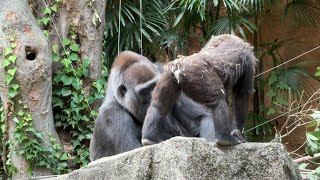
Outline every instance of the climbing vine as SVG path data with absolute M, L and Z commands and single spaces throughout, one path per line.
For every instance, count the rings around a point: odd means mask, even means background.
M 103 73 L 103 77 L 97 81 L 93 82 L 90 90 L 86 90 L 82 88 L 84 83 L 92 83 L 88 80 L 89 74 L 90 59 L 81 59 L 79 53 L 79 44 L 77 44 L 77 40 L 78 36 L 75 31 L 71 28 L 70 38 L 64 38 L 62 43 L 64 48 L 61 54 L 58 55 L 58 45 L 53 45 L 52 49 L 54 62 L 60 62 L 62 66 L 53 76 L 53 108 L 55 116 L 54 117 L 57 127 L 68 130 L 70 132 L 72 149 L 73 154 L 75 157 L 75 164 L 83 166 L 89 163 L 89 154 L 88 145 L 92 135 L 93 127 L 93 122 L 98 113 L 93 108 L 96 101 L 104 98 L 104 85 L 106 82 L 106 78 L 107 72 Z
M 61 1 L 62 0 L 55 0 L 52 5 L 49 6 L 44 8 L 42 13 L 43 15 L 43 17 L 39 19 L 38 20 L 38 24 L 46 27 L 50 24 L 51 18 L 50 16 L 54 13 L 56 13 L 58 10 L 58 6 Z M 43 32 L 47 38 L 49 35 L 49 34 L 48 30 L 44 29 L 46 30 L 43 30 Z
M 43 134 L 35 129 L 29 107 L 22 100 L 20 93 L 20 86 L 18 81 L 16 78 L 17 67 L 16 63 L 17 57 L 14 53 L 16 46 L 14 37 L 11 37 L 9 41 L 11 46 L 4 49 L 4 58 L 2 62 L 2 66 L 5 71 L 5 77 L 4 75 L 5 84 L 8 88 L 8 100 L 4 107 L 2 107 L 4 114 L 1 115 L 1 131 L 3 135 L 2 143 L 3 147 L 10 146 L 10 150 L 24 157 L 29 165 L 28 173 L 30 177 L 32 174 L 32 167 L 43 167 L 50 168 L 55 173 L 67 172 L 67 165 L 68 155 L 62 152 L 62 146 L 56 143 L 56 139 L 50 137 L 50 144 L 44 145 L 45 140 Z M 9 175 L 15 172 L 15 168 L 6 160 L 7 149 L 3 148 L 2 156 L 2 160 L 5 165 L 4 169 Z M 8 143 L 8 130 L 9 126 L 8 119 L 12 119 L 15 123 L 14 139 L 13 144 Z
M 89 68 L 91 61 L 88 59 L 82 59 L 80 55 L 80 49 L 79 38 L 76 31 L 70 22 L 69 32 L 68 36 L 62 39 L 61 44 L 52 45 L 52 60 L 57 69 L 53 74 L 53 86 L 52 99 L 55 125 L 59 132 L 69 132 L 64 134 L 62 140 L 66 144 L 65 149 L 71 156 L 69 159 L 74 169 L 89 163 L 89 150 L 88 148 L 92 133 L 94 120 L 97 115 L 96 111 L 98 104 L 96 103 L 103 99 L 105 86 L 108 72 L 105 69 L 101 79 L 92 82 L 89 77 Z M 58 10 L 61 0 L 52 1 L 43 9 L 41 18 L 38 19 L 38 24 L 42 27 L 44 35 L 49 37 L 49 29 L 52 23 L 52 16 L 59 11 Z M 101 21 L 95 9 L 94 1 L 87 0 L 87 4 L 93 12 L 92 23 L 97 26 Z M 91 89 L 83 89 L 84 84 Z M 68 140 L 64 140 L 66 135 Z

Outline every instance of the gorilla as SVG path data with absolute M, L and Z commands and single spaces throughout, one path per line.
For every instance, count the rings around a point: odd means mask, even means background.
M 90 144 L 90 160 L 93 161 L 102 157 L 114 155 L 137 148 L 142 147 L 141 138 L 142 127 L 147 110 L 150 105 L 152 92 L 160 76 L 163 66 L 154 64 L 145 57 L 130 51 L 123 51 L 115 59 L 109 76 L 105 99 L 99 110 L 98 116 L 95 122 L 93 134 Z M 211 114 L 205 107 L 195 102 L 189 98 L 181 94 L 172 104 L 157 126 L 159 132 L 157 136 L 160 140 L 159 142 L 175 136 L 198 137 L 203 137 L 212 142 L 215 138 L 214 126 Z
M 205 106 L 211 111 L 215 127 L 215 141 L 220 145 L 233 145 L 245 142 L 244 138 L 241 131 L 243 130 L 248 107 L 249 95 L 254 92 L 254 82 L 255 66 L 257 60 L 252 50 L 252 46 L 235 35 L 223 34 L 225 35 L 213 36 L 201 51 L 190 56 L 179 58 L 167 64 L 152 94 L 152 101 L 146 115 L 142 130 L 142 145 L 148 145 L 153 144 L 161 141 L 158 135 L 160 132 L 158 126 L 179 97 L 182 92 L 193 100 Z M 229 110 L 227 92 L 232 92 L 232 101 L 233 109 Z M 230 116 L 234 115 L 234 119 Z

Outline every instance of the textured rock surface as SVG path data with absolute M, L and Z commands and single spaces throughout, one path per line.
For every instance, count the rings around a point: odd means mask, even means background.
M 292 160 L 287 154 L 282 144 L 258 143 L 246 143 L 234 146 L 230 146 L 226 147 L 218 146 L 214 143 L 208 143 L 203 139 L 176 137 L 157 145 L 141 148 L 125 153 L 110 157 L 103 158 L 89 164 L 88 166 L 65 175 L 60 176 L 54 179 L 69 180 L 90 180 L 94 179 L 119 180 L 147 180 L 151 179 L 176 180 L 217 179 L 221 180 L 226 179 L 279 179 L 283 180 L 288 179 L 292 180 L 301 178 L 300 174 Z

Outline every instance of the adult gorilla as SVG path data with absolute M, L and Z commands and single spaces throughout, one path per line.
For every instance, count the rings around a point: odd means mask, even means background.
M 172 110 L 166 107 L 174 105 L 182 92 L 195 101 L 202 104 L 210 110 L 214 118 L 215 132 L 215 141 L 220 145 L 233 145 L 246 142 L 241 131 L 243 130 L 248 109 L 249 96 L 254 92 L 254 82 L 255 66 L 257 60 L 253 52 L 253 48 L 251 45 L 235 35 L 223 34 L 225 35 L 213 36 L 201 51 L 192 55 L 178 59 L 167 64 L 164 72 L 158 82 L 152 94 L 152 101 L 146 116 L 142 131 L 142 141 L 143 145 L 148 145 L 160 142 L 158 124 L 162 122 L 162 117 Z M 233 108 L 230 113 L 227 101 L 227 92 L 232 92 L 232 102 Z M 234 115 L 233 119 L 231 114 Z
M 124 51 L 117 56 L 113 64 L 109 77 L 105 100 L 99 109 L 99 113 L 95 123 L 93 135 L 90 144 L 90 159 L 93 161 L 102 157 L 114 155 L 134 149 L 142 146 L 141 141 L 141 135 L 142 127 L 146 113 L 151 101 L 151 93 L 155 86 L 159 78 L 160 70 L 160 66 L 153 64 L 145 57 L 130 51 Z M 214 127 L 211 114 L 202 106 L 194 102 L 182 94 L 172 106 L 170 111 L 160 118 L 163 119 L 157 127 L 160 133 L 156 135 L 160 140 L 165 140 L 175 136 L 182 136 L 203 137 L 210 141 L 214 141 Z

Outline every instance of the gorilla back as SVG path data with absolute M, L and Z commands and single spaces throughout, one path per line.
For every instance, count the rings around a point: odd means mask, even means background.
M 252 46 L 245 42 L 237 36 L 225 34 L 226 35 L 213 36 L 201 51 L 190 56 L 183 57 L 167 64 L 164 72 L 158 82 L 153 92 L 151 105 L 148 109 L 142 132 L 142 141 L 145 146 L 159 141 L 157 139 L 158 130 L 157 126 L 161 121 L 161 117 L 169 111 L 168 107 L 175 103 L 182 91 L 184 93 L 193 100 L 207 107 L 211 112 L 214 120 L 215 130 L 215 141 L 221 145 L 234 145 L 245 141 L 241 132 L 243 128 L 248 107 L 249 95 L 254 91 L 253 87 L 256 59 L 252 50 Z M 233 99 L 233 109 L 234 121 L 230 116 L 229 110 L 226 99 L 228 91 L 232 91 Z

